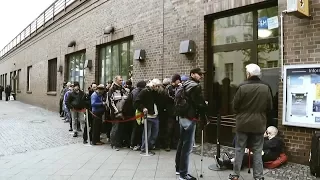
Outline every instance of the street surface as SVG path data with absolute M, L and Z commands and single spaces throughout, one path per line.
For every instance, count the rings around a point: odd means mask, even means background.
M 97 180 L 101 179 L 106 180 L 112 179 L 117 180 L 176 180 L 174 159 L 175 157 L 175 151 L 168 152 L 162 151 L 155 151 L 156 155 L 149 157 L 141 157 L 138 152 L 127 149 L 120 150 L 119 152 L 112 150 L 109 145 L 97 146 L 82 145 L 82 137 L 75 138 L 68 132 L 69 124 L 64 124 L 57 112 L 51 112 L 35 106 L 24 104 L 18 101 L 0 101 L 0 179 L 16 179 L 20 180 L 29 179 L 37 179 L 41 180 L 50 179 L 68 179 L 85 180 L 90 179 Z M 190 161 L 190 173 L 200 179 L 207 180 L 226 180 L 231 171 L 212 171 L 207 168 L 215 161 L 211 158 L 205 157 L 203 163 L 203 178 L 199 178 L 201 173 L 200 156 L 193 154 Z M 244 180 L 252 180 L 252 174 L 248 174 L 247 169 L 243 169 L 242 176 Z M 272 180 L 275 178 L 266 177 L 266 180 Z M 265 170 L 266 174 L 270 170 Z

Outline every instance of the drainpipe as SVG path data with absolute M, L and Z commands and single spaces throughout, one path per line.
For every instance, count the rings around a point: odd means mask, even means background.
M 281 12 L 280 19 L 281 26 L 280 29 L 281 32 L 279 33 L 281 34 L 280 41 L 281 59 L 281 81 L 283 81 L 284 67 L 284 32 L 283 28 L 284 30 L 284 22 L 283 24 L 284 15 L 283 17 L 284 13 L 287 13 L 287 10 L 285 10 Z

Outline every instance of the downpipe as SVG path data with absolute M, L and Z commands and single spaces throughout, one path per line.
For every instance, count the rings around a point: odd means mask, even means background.
M 281 12 L 280 19 L 280 25 L 281 23 L 280 30 L 280 47 L 281 55 L 280 59 L 281 63 L 281 82 L 283 82 L 284 70 L 284 22 L 283 24 L 284 20 L 284 14 L 287 13 L 287 10 L 285 10 Z

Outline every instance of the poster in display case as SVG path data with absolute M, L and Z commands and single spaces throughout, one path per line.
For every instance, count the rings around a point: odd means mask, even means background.
M 283 101 L 283 125 L 314 128 L 320 128 L 320 64 L 311 64 L 305 65 L 284 65 L 284 73 L 283 90 L 284 94 Z

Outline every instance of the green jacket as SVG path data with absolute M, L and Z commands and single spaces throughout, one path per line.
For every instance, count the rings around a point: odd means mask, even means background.
M 233 101 L 233 108 L 236 113 L 236 128 L 237 132 L 252 133 L 264 133 L 266 129 L 267 119 L 267 115 L 272 109 L 272 94 L 271 89 L 269 85 L 263 82 L 257 77 L 253 76 L 246 81 L 239 85 Z

